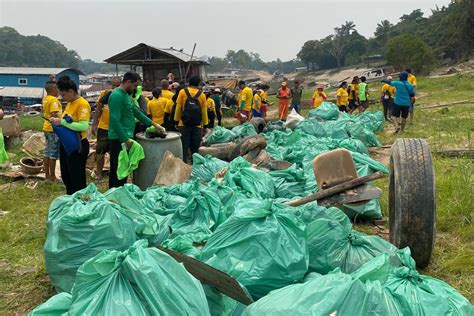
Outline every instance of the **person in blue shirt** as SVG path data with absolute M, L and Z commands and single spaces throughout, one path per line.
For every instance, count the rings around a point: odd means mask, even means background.
M 403 132 L 406 125 L 406 120 L 409 114 L 409 111 L 412 104 L 412 98 L 414 98 L 415 91 L 412 85 L 407 81 L 408 77 L 408 73 L 404 71 L 399 74 L 399 81 L 389 80 L 382 80 L 382 82 L 386 83 L 396 88 L 394 99 L 394 105 L 392 115 L 393 122 L 395 127 L 395 133 Z M 401 122 L 399 122 L 400 116 L 401 118 Z

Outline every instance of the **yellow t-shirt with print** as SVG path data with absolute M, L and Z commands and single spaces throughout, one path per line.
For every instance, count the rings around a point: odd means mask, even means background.
M 327 94 L 326 96 L 325 92 L 321 92 L 321 93 L 317 90 L 316 90 L 311 98 L 315 100 L 314 101 L 313 108 L 318 108 L 322 103 L 326 98 L 327 100 Z M 321 96 L 322 94 L 324 97 L 324 98 Z
M 337 91 L 337 95 L 338 99 L 337 100 L 337 104 L 339 107 L 342 106 L 347 106 L 348 104 L 348 93 L 346 89 L 341 87 Z
M 147 105 L 147 114 L 151 116 L 153 122 L 157 123 L 161 125 L 164 121 L 164 115 L 167 102 L 169 99 L 162 97 L 157 98 L 159 99 L 153 98 Z
M 391 98 L 394 98 L 395 92 L 395 87 L 388 84 L 384 84 L 381 91 L 382 95 L 386 95 L 384 94 L 388 91 Z
M 253 93 L 251 88 L 247 87 L 246 87 L 241 91 L 240 91 L 238 99 L 238 106 L 240 109 L 240 105 L 242 101 L 246 101 L 245 102 L 243 109 L 243 110 L 248 111 L 250 111 L 252 106 L 253 98 Z
M 262 106 L 268 106 L 267 104 L 263 104 L 263 101 L 267 101 L 268 103 L 268 93 L 266 91 L 262 91 L 264 92 L 261 92 L 260 97 L 262 102 Z
M 101 116 L 99 119 L 98 128 L 105 130 L 108 130 L 109 128 L 109 116 L 110 118 L 109 108 L 107 104 L 103 104 L 102 107 L 102 111 Z M 106 93 L 110 91 L 111 90 L 103 90 L 99 96 L 98 100 L 100 100 Z
M 71 117 L 74 122 L 83 121 L 87 121 L 89 122 L 91 114 L 91 108 L 89 103 L 82 97 L 80 97 L 74 101 L 67 104 L 64 111 L 63 116 L 68 115 Z M 81 132 L 81 136 L 83 139 L 86 138 L 86 132 Z
M 162 90 L 161 95 L 163 97 L 167 99 L 171 99 L 174 95 L 174 93 L 172 91 L 168 90 Z
M 356 100 L 357 99 L 359 95 L 359 85 L 357 84 L 350 84 L 349 86 L 350 90 L 349 93 L 348 100 L 354 100 L 354 95 Z
M 261 107 L 261 96 L 257 94 L 256 93 L 253 97 L 253 104 L 252 109 L 257 110 L 255 111 L 259 111 Z
M 58 112 L 58 117 L 60 117 L 61 116 L 62 106 L 60 102 L 57 98 L 57 97 L 50 95 L 48 95 L 43 98 L 42 104 L 43 110 L 43 114 L 44 118 L 49 120 L 51 117 L 51 113 L 56 112 Z M 43 124 L 43 131 L 46 132 L 53 132 L 53 130 L 52 126 L 50 122 L 45 120 Z

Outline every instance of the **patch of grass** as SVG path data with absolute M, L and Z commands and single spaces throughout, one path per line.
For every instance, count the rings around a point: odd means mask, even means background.
M 20 116 L 20 126 L 22 130 L 29 130 L 40 131 L 42 130 L 44 121 L 40 114 L 39 116 Z

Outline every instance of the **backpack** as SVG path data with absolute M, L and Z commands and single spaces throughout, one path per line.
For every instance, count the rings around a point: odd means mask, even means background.
M 181 118 L 185 126 L 197 126 L 201 124 L 202 120 L 202 114 L 201 105 L 198 99 L 202 92 L 203 91 L 198 91 L 194 97 L 192 96 L 186 87 L 184 90 L 187 96 L 187 98 L 183 108 Z

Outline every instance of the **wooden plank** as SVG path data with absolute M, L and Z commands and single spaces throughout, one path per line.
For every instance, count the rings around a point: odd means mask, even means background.
M 447 149 L 437 150 L 433 152 L 436 154 L 437 154 L 448 157 L 467 157 L 474 158 L 474 149 L 458 149 L 452 148 L 454 149 Z
M 462 105 L 467 103 L 471 103 L 473 101 L 469 100 L 460 100 L 462 101 L 457 101 L 441 104 L 433 105 L 422 107 L 419 108 L 422 109 L 430 109 L 444 107 L 449 106 Z
M 313 201 L 317 201 L 327 197 L 332 196 L 356 187 L 368 182 L 378 179 L 384 176 L 384 174 L 380 172 L 375 173 L 367 176 L 362 177 L 334 186 L 325 190 L 322 190 L 314 194 L 295 200 L 285 203 L 290 206 L 297 206 L 305 204 Z
M 254 301 L 245 292 L 237 281 L 229 275 L 202 262 L 195 259 L 161 246 L 156 247 L 165 252 L 184 265 L 188 272 L 203 283 L 211 286 L 215 288 L 220 292 L 246 305 L 250 305 Z
M 339 194 L 318 200 L 318 205 L 325 206 L 333 206 L 347 204 L 356 203 L 367 202 L 373 199 L 378 199 L 381 197 L 382 191 L 381 189 L 374 187 L 367 187 L 365 184 L 356 188 L 348 190 Z

